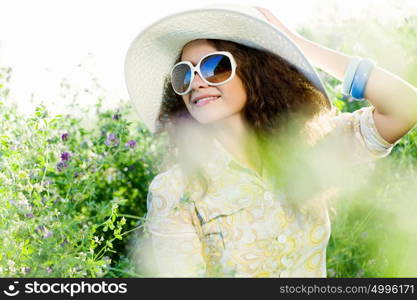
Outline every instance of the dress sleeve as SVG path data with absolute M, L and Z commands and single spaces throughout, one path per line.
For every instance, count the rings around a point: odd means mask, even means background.
M 147 210 L 145 225 L 145 230 L 149 235 L 149 249 L 152 253 L 154 261 L 153 270 L 154 277 L 199 277 L 204 275 L 205 267 L 200 240 L 192 223 L 192 216 L 188 206 L 180 202 L 182 191 L 181 184 L 171 172 L 168 172 L 157 175 L 150 184 L 147 200 Z
M 373 112 L 375 108 L 374 106 L 366 106 L 368 107 L 363 107 L 351 113 L 346 112 L 340 113 L 333 118 L 334 126 L 334 132 L 331 134 L 338 137 L 338 140 L 344 148 L 344 153 L 356 163 L 369 162 L 388 156 L 392 149 L 399 141 L 399 140 L 394 143 L 387 142 L 379 133 L 374 122 Z

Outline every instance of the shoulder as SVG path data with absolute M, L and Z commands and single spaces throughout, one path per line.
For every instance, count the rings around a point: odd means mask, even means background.
M 375 125 L 373 114 L 375 107 L 371 105 L 358 109 L 353 112 L 338 112 L 333 118 L 334 132 L 335 136 L 341 134 L 347 137 L 350 142 L 358 144 L 357 149 L 364 154 L 368 155 L 372 159 L 382 158 L 388 155 L 396 143 L 392 144 L 385 140 L 379 133 Z
M 383 138 L 379 133 L 375 125 L 373 114 L 375 107 L 371 105 L 358 109 L 353 112 L 339 112 L 339 114 L 334 117 L 335 127 L 341 130 L 346 131 L 352 130 L 357 132 L 366 142 L 371 142 L 378 146 L 385 148 L 390 148 L 397 143 L 390 143 Z
M 176 164 L 171 167 L 165 171 L 162 172 L 156 175 L 152 180 L 149 186 L 149 191 L 156 192 L 160 191 L 158 190 L 166 189 L 173 186 L 177 187 L 183 184 L 183 177 L 181 169 L 178 164 Z
M 374 108 L 373 106 L 367 106 L 356 110 L 352 112 L 342 112 L 338 109 L 332 119 L 333 122 L 334 120 L 335 125 L 340 125 L 345 127 L 351 123 L 352 122 L 359 122 L 363 119 L 368 118 L 370 117 Z
M 179 202 L 185 190 L 185 186 L 183 178 L 181 169 L 178 165 L 174 165 L 167 170 L 158 174 L 154 177 L 149 185 L 148 191 L 147 204 L 148 211 L 153 208 L 157 208 L 159 210 L 167 210 L 171 208 Z

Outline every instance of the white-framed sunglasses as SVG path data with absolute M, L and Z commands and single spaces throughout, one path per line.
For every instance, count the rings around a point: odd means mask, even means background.
M 195 67 L 194 67 L 192 63 L 188 61 L 182 61 L 174 65 L 171 70 L 171 84 L 175 92 L 179 95 L 186 95 L 191 89 L 191 84 L 195 76 L 195 72 L 198 73 L 203 81 L 212 86 L 216 86 L 224 84 L 231 80 L 235 75 L 237 65 L 231 53 L 226 51 L 217 51 L 208 54 L 201 58 Z

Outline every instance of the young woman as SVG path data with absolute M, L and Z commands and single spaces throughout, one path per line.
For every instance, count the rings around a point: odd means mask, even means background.
M 326 201 L 331 190 L 331 174 L 323 177 L 322 169 L 340 161 L 348 161 L 349 165 L 375 160 L 388 155 L 393 147 L 417 122 L 417 90 L 403 80 L 376 66 L 369 60 L 344 55 L 311 42 L 287 28 L 266 9 L 225 5 L 183 12 L 164 18 L 145 29 L 132 43 L 126 58 L 126 77 L 129 93 L 142 119 L 153 133 L 168 133 L 170 146 L 165 167 L 150 183 L 147 203 L 146 238 L 142 240 L 138 251 L 141 266 L 150 276 L 165 277 L 235 276 L 240 277 L 326 277 L 326 247 L 331 232 Z M 372 105 L 350 113 L 340 113 L 332 104 L 319 77 L 308 60 L 343 82 L 345 95 L 360 99 L 367 99 Z

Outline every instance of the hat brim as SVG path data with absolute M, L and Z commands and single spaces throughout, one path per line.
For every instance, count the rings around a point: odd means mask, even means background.
M 292 64 L 306 76 L 326 97 L 331 108 L 332 103 L 318 74 L 303 53 L 291 39 L 268 21 L 257 16 L 234 10 L 214 8 L 204 8 L 185 11 L 165 17 L 145 28 L 132 42 L 128 50 L 125 61 L 125 77 L 128 93 L 135 109 L 144 123 L 151 132 L 155 132 L 155 121 L 158 114 L 162 99 L 164 81 L 183 46 L 192 40 L 208 38 L 228 40 L 261 50 L 266 50 L 279 55 Z

